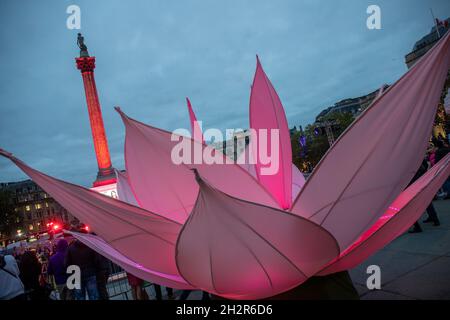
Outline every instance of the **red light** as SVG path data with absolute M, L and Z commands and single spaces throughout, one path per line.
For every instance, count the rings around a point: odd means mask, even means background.
M 85 225 L 87 226 L 84 227 L 85 231 L 89 231 L 89 226 Z
M 116 178 L 111 178 L 113 179 L 109 179 L 100 181 L 96 181 L 93 183 L 93 187 L 97 187 L 107 185 L 113 184 L 117 182 Z
M 61 227 L 59 225 L 55 224 L 53 227 L 54 230 L 57 230 Z

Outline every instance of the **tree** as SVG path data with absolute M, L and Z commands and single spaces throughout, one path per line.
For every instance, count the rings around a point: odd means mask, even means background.
M 355 119 L 352 114 L 353 113 L 347 112 L 337 112 L 329 115 L 326 115 L 324 118 L 332 121 L 333 119 L 337 124 L 337 125 L 333 127 L 333 132 L 335 136 L 335 138 L 338 138 L 347 128 Z
M 305 127 L 304 132 L 296 132 L 291 137 L 291 141 L 293 157 L 293 163 L 303 172 L 310 172 L 317 164 L 324 155 L 330 146 L 329 145 L 328 139 L 324 129 L 319 127 L 314 124 L 310 124 Z M 332 124 L 331 129 L 336 140 L 354 120 L 352 113 L 336 113 L 338 112 L 323 116 L 322 123 L 326 121 Z M 304 147 L 300 143 L 300 139 L 303 134 L 303 142 L 306 142 Z

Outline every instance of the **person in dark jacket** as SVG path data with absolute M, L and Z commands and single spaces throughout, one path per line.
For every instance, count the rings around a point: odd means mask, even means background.
M 437 140 L 436 143 L 437 151 L 436 149 L 435 155 L 435 159 L 436 163 L 438 162 L 448 154 L 450 150 L 444 143 L 443 141 L 439 140 Z
M 66 269 L 65 264 L 65 257 L 67 253 L 68 243 L 65 239 L 60 239 L 57 243 L 55 249 L 56 253 L 50 257 L 47 273 L 51 279 L 50 283 L 51 282 L 59 294 L 61 300 L 68 300 L 69 297 L 68 294 L 69 293 L 66 285 L 67 277 Z
M 97 269 L 96 276 L 97 286 L 100 300 L 109 300 L 109 296 L 107 288 L 107 284 L 110 273 L 110 267 L 109 260 L 97 253 L 96 254 L 96 271 Z
M 437 214 L 432 202 L 431 202 L 427 208 L 428 218 L 424 221 L 425 223 L 429 222 L 433 222 L 435 226 L 439 226 L 440 224 Z M 425 174 L 428 169 L 428 163 L 426 159 L 426 157 L 422 162 L 418 170 L 408 186 L 415 182 L 417 180 L 424 174 Z M 407 232 L 411 233 L 419 233 L 423 231 L 418 221 L 416 221 L 412 229 Z
M 109 294 L 107 288 L 107 283 L 110 275 L 111 269 L 110 261 L 101 255 L 96 252 L 96 268 L 97 270 L 96 275 L 97 287 L 99 295 L 99 300 L 109 300 Z M 82 233 L 87 232 L 84 224 L 84 228 L 82 228 Z M 94 231 L 90 234 L 97 236 L 97 235 Z
M 75 300 L 85 300 L 86 292 L 90 300 L 99 300 L 99 295 L 96 276 L 97 270 L 96 264 L 97 260 L 97 253 L 78 240 L 74 240 L 68 248 L 65 263 L 66 268 L 71 265 L 75 265 L 79 267 L 81 272 L 81 288 L 72 290 Z
M 37 257 L 35 251 L 26 251 L 22 256 L 19 267 L 20 271 L 20 277 L 25 288 L 25 292 L 31 300 L 46 300 L 44 288 L 40 286 L 39 278 L 41 274 L 42 266 Z
M 435 157 L 437 162 L 441 160 L 443 158 L 449 153 L 450 149 L 447 143 L 442 142 L 444 141 L 438 140 L 436 143 L 437 148 Z M 442 191 L 441 195 L 445 198 L 449 198 L 450 196 L 450 178 L 448 178 L 444 183 L 442 187 Z
M 161 286 L 157 284 L 154 284 L 154 287 L 156 296 L 156 300 L 162 300 L 162 293 Z M 166 287 L 167 295 L 168 299 L 171 300 L 174 298 L 173 293 L 173 289 L 168 287 Z

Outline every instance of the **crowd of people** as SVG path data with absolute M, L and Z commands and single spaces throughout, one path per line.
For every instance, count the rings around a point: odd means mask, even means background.
M 90 300 L 108 299 L 107 284 L 110 271 L 110 265 L 108 260 L 71 236 L 65 237 L 34 246 L 21 246 L 15 247 L 11 255 L 0 255 L 0 281 L 2 285 L 0 289 L 0 299 L 35 300 L 59 299 L 64 300 L 84 300 L 88 296 Z M 67 286 L 67 280 L 70 275 L 67 271 L 67 267 L 73 265 L 78 266 L 80 270 L 80 288 L 74 288 L 70 290 Z
M 21 246 L 14 247 L 11 254 L 5 255 L 0 254 L 0 300 L 86 300 L 108 300 L 109 296 L 107 288 L 111 267 L 111 262 L 81 242 L 70 235 L 66 234 L 60 238 L 56 238 L 37 245 Z M 145 288 L 145 281 L 127 272 L 127 278 L 133 300 L 149 300 L 150 298 Z M 67 283 L 72 271 L 67 270 L 69 266 L 78 266 L 80 271 L 80 288 L 69 288 Z M 156 300 L 163 300 L 162 287 L 153 283 Z M 186 300 L 192 291 L 186 290 L 180 294 L 179 300 Z M 166 288 L 167 299 L 174 299 L 174 293 L 172 288 Z M 75 231 L 86 232 L 85 228 L 79 227 Z M 209 299 L 209 295 L 203 292 L 203 299 Z

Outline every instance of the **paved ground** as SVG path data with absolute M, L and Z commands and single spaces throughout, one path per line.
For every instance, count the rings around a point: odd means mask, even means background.
M 412 234 L 406 233 L 399 237 L 383 249 L 357 267 L 350 271 L 354 284 L 360 294 L 361 299 L 450 299 L 450 200 L 435 201 L 434 205 L 442 225 L 438 227 L 421 223 L 424 232 Z M 380 266 L 381 270 L 381 290 L 369 291 L 366 286 L 367 275 L 366 271 L 368 266 L 373 264 Z M 419 221 L 424 220 L 425 216 Z
M 349 271 L 355 286 L 360 294 L 361 299 L 450 299 L 450 200 L 444 201 L 435 201 L 434 204 L 441 222 L 441 226 L 435 227 L 429 224 L 420 223 L 424 232 L 415 234 L 405 233 L 359 266 Z M 381 290 L 367 290 L 366 281 L 369 276 L 366 272 L 368 265 L 378 265 L 381 269 Z M 201 300 L 201 292 L 197 291 L 191 294 L 188 300 Z M 117 294 L 113 299 L 131 299 L 131 293 Z M 153 287 L 146 287 L 151 299 L 155 297 Z M 122 286 L 128 286 L 125 280 L 120 282 L 120 287 L 116 288 L 118 292 L 123 292 Z M 167 299 L 165 289 L 163 289 L 163 298 Z M 179 295 L 179 290 L 174 296 Z

